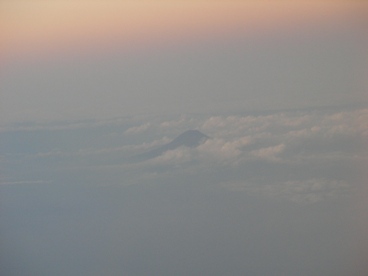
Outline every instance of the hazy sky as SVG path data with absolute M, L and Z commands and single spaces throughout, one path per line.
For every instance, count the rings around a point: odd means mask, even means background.
M 366 5 L 350 1 L 294 3 L 285 0 L 279 3 L 227 1 L 172 2 L 162 1 L 155 3 L 151 1 L 138 3 L 109 1 L 103 4 L 98 1 L 77 1 L 72 3 L 63 1 L 3 1 L 0 34 L 2 42 L 1 107 L 2 123 L 30 120 L 54 120 L 109 117 L 141 113 L 233 111 L 299 108 L 366 103 L 366 77 L 367 71 L 366 48 Z
M 368 9 L 364 1 L 34 1 L 5 1 L 0 4 L 0 275 L 11 275 L 212 275 L 367 275 L 368 237 L 367 171 L 368 159 L 368 54 Z M 188 129 L 199 130 L 210 138 L 195 148 L 179 147 L 148 160 L 133 158 L 168 143 Z

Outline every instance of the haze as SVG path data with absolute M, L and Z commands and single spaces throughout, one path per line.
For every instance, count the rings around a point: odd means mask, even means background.
M 367 7 L 365 3 L 348 1 L 324 2 L 242 2 L 238 1 L 156 2 L 76 1 L 70 4 L 63 1 L 3 1 L 1 5 L 0 144 L 0 274 L 5 275 L 353 275 L 367 275 L 368 238 L 367 169 L 368 114 L 367 97 L 368 48 Z

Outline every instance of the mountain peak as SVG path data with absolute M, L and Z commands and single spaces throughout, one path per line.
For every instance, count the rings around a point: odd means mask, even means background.
M 179 147 L 180 146 L 195 147 L 197 146 L 209 138 L 209 137 L 197 130 L 188 130 L 181 134 L 171 142 L 167 145 L 171 144 L 173 148 Z

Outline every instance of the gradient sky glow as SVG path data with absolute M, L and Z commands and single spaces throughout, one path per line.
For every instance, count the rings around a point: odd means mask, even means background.
M 306 24 L 315 24 L 319 22 L 334 22 L 343 20 L 348 17 L 355 16 L 355 12 L 364 10 L 367 6 L 362 3 L 357 4 L 352 1 L 279 1 L 275 3 L 268 1 L 200 1 L 196 2 L 174 1 L 141 1 L 137 2 L 129 1 L 108 1 L 104 2 L 96 1 L 3 1 L 1 5 L 0 36 L 2 43 L 1 57 L 9 57 L 21 55 L 36 55 L 40 57 L 47 52 L 74 51 L 81 48 L 102 48 L 112 44 L 137 46 L 136 43 L 156 43 L 163 40 L 192 39 L 217 33 L 242 32 L 276 31 Z
M 347 1 L 279 1 L 275 3 L 268 1 L 207 1 L 191 2 L 145 1 L 137 3 L 132 1 L 108 1 L 103 3 L 99 1 L 3 1 L 1 5 L 0 30 L 1 48 L 0 55 L 1 65 L 2 111 L 8 115 L 0 117 L 2 122 L 33 120 L 55 120 L 110 117 L 145 112 L 192 112 L 228 110 L 257 110 L 351 104 L 362 102 L 365 98 L 362 88 L 366 73 L 364 23 L 367 5 L 361 2 Z M 201 80 L 196 77 L 201 72 L 207 72 Z M 347 95 L 346 89 L 353 91 L 353 95 Z M 284 73 L 277 68 L 285 68 Z

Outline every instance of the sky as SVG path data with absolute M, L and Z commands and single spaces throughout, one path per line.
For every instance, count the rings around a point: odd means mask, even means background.
M 368 54 L 368 6 L 362 1 L 129 1 L 5 1 L 0 4 L 0 275 L 319 275 L 366 275 L 368 250 L 367 184 L 368 148 Z M 134 158 L 163 146 L 191 128 L 210 137 L 196 148 L 178 147 L 147 160 Z
M 366 5 L 358 1 L 307 1 L 272 3 L 268 1 L 225 1 L 207 2 L 162 1 L 124 2 L 108 1 L 103 4 L 99 1 L 51 1 L 2 1 L 0 34 L 2 43 L 1 57 L 2 123 L 25 121 L 104 118 L 148 112 L 157 113 L 278 109 L 351 104 L 366 102 L 366 75 L 367 71 L 366 48 Z
M 90 47 L 102 40 L 102 45 L 109 45 L 108 39 L 120 44 L 129 44 L 133 41 L 140 42 L 156 40 L 172 40 L 180 36 L 186 39 L 194 38 L 200 34 L 231 32 L 240 27 L 243 32 L 252 32 L 264 29 L 278 29 L 293 25 L 307 24 L 316 20 L 325 21 L 357 16 L 367 5 L 346 1 L 323 2 L 317 1 L 282 1 L 276 4 L 269 1 L 218 1 L 214 2 L 202 1 L 193 2 L 175 1 L 127 1 L 121 2 L 107 1 L 103 4 L 99 1 L 53 1 L 49 3 L 42 1 L 2 1 L 2 43 L 5 54 L 17 52 L 25 52 L 29 54 L 35 51 L 41 54 L 52 48 L 60 51 L 66 46 L 71 52 L 79 47 Z

